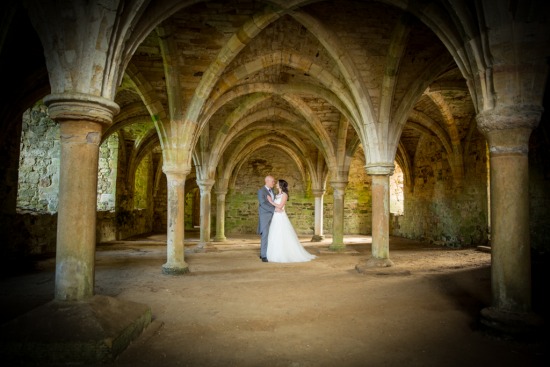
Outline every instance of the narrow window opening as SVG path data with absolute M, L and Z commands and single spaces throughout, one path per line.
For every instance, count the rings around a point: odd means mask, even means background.
M 397 215 L 403 215 L 404 213 L 403 174 L 401 167 L 394 161 L 395 167 L 394 174 L 390 178 L 390 213 Z

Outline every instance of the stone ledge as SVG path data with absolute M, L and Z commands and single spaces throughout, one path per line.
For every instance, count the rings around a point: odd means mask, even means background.
M 151 321 L 151 310 L 147 305 L 100 295 L 96 295 L 87 300 L 75 302 L 52 301 L 0 326 L 0 353 L 2 362 L 33 363 L 44 365 L 60 363 L 66 364 L 102 363 L 111 361 L 129 345 L 131 341 L 138 337 Z

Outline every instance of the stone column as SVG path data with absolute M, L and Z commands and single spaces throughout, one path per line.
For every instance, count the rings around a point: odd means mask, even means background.
M 372 236 L 371 257 L 366 264 L 367 267 L 386 267 L 393 266 L 393 262 L 389 258 L 389 233 L 390 211 L 390 191 L 389 178 L 394 172 L 394 163 L 377 163 L 366 165 L 366 171 L 372 178 Z
M 225 201 L 227 190 L 221 189 L 216 191 L 217 199 L 217 206 L 216 229 L 216 235 L 214 239 L 215 242 L 222 242 L 226 240 L 225 233 L 224 235 L 225 227 Z
M 61 147 L 56 255 L 55 300 L 62 301 L 81 301 L 94 295 L 97 188 L 99 149 L 103 126 L 111 123 L 114 115 L 118 112 L 118 105 L 111 101 L 100 97 L 76 94 L 48 95 L 43 101 L 49 109 L 49 116 L 60 124 L 60 143 Z
M 170 169 L 164 168 L 167 178 L 167 223 L 167 261 L 163 266 L 163 273 L 168 274 L 183 274 L 189 272 L 188 264 L 184 260 L 184 228 L 185 184 L 185 179 L 190 170 L 184 170 Z
M 528 106 L 515 106 L 482 112 L 477 117 L 478 127 L 488 140 L 490 152 L 490 196 L 491 228 L 491 270 L 492 306 L 482 310 L 482 323 L 498 329 L 517 329 L 532 323 L 534 318 L 531 312 L 531 272 L 529 226 L 529 189 L 528 166 L 528 144 L 531 133 L 540 120 L 541 110 Z
M 313 189 L 312 192 L 315 198 L 315 215 L 314 230 L 314 234 L 311 240 L 313 242 L 319 242 L 324 239 L 323 228 L 323 198 L 326 190 L 320 189 Z
M 210 242 L 211 238 L 211 189 L 215 182 L 212 178 L 208 180 L 198 180 L 197 183 L 199 187 L 200 191 L 200 234 L 199 247 L 203 247 L 207 246 Z
M 348 181 L 332 181 L 331 185 L 333 189 L 334 202 L 333 207 L 333 238 L 332 243 L 329 247 L 330 250 L 335 251 L 341 251 L 345 250 L 345 247 L 343 239 L 344 235 L 344 203 L 345 189 L 347 185 Z

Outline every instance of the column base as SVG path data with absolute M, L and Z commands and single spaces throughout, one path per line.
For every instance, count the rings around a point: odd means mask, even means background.
M 314 235 L 311 240 L 311 242 L 320 242 L 324 240 L 325 238 L 325 236 L 323 235 Z
M 96 295 L 84 301 L 64 302 L 54 300 L 31 311 L 1 326 L 0 331 L 0 351 L 3 363 L 18 365 L 73 365 L 90 364 L 95 365 L 113 361 L 151 322 L 151 309 L 146 305 L 105 296 Z
M 370 268 L 376 268 L 393 267 L 394 265 L 393 261 L 392 261 L 388 258 L 380 258 L 370 257 L 364 264 L 360 264 L 356 265 L 356 270 L 361 273 Z
M 215 242 L 224 242 L 228 239 L 224 236 L 220 237 L 216 237 L 212 240 Z
M 177 266 L 166 264 L 165 263 L 162 267 L 162 272 L 163 274 L 172 275 L 180 275 L 188 273 L 190 271 L 188 266 L 184 261 L 181 265 Z
M 332 243 L 334 244 L 329 245 L 328 249 L 331 251 L 338 252 L 342 252 L 346 251 L 346 247 L 345 244 L 336 244 Z
M 534 335 L 541 331 L 544 320 L 539 316 L 530 312 L 511 312 L 498 309 L 494 307 L 488 307 L 481 310 L 481 316 L 480 320 L 482 325 L 486 326 L 491 331 L 517 337 L 526 337 Z
M 209 242 L 199 242 L 197 246 L 195 246 L 192 250 L 192 252 L 197 253 L 216 252 L 219 250 L 213 245 Z

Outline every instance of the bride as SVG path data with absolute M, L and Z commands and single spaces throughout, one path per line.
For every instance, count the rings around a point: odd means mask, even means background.
M 281 211 L 275 211 L 271 223 L 268 237 L 267 256 L 268 262 L 277 262 L 281 263 L 292 262 L 305 262 L 313 259 L 317 256 L 311 254 L 306 251 L 299 241 L 298 237 L 284 209 L 286 203 L 289 197 L 288 190 L 288 184 L 285 180 L 279 179 L 276 186 L 279 192 L 276 196 L 274 202 L 269 195 L 268 200 L 277 208 L 281 208 Z

